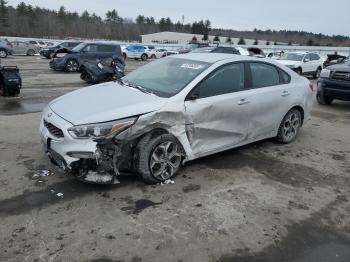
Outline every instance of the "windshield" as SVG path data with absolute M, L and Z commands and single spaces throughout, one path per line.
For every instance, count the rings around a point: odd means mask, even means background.
M 146 90 L 162 97 L 171 97 L 179 92 L 197 76 L 211 65 L 211 64 L 199 61 L 177 58 L 163 58 L 143 66 L 127 75 L 121 80 L 125 83 L 135 87 L 140 86 Z
M 283 55 L 282 55 L 280 59 L 281 60 L 299 61 L 303 61 L 302 60 L 305 55 L 304 54 L 292 53 L 287 53 Z
M 86 45 L 85 43 L 81 43 L 79 44 L 72 49 L 72 51 L 76 52 L 80 52 Z

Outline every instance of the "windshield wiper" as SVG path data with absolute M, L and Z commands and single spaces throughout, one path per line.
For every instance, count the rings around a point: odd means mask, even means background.
M 154 92 L 139 85 L 135 85 L 130 83 L 131 82 L 123 81 L 120 79 L 120 82 L 124 85 L 134 88 L 144 93 L 150 94 L 154 94 Z

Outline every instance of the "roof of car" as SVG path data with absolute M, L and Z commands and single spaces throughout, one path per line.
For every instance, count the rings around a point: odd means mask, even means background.
M 194 60 L 200 61 L 208 63 L 214 63 L 223 60 L 243 61 L 244 60 L 258 60 L 256 61 L 262 60 L 256 58 L 247 56 L 230 54 L 222 53 L 186 53 L 188 54 L 183 54 L 175 56 L 176 57 L 185 59 Z

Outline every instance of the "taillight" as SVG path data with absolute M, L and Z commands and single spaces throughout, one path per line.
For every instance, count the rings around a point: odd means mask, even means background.
M 314 87 L 312 83 L 310 81 L 309 86 L 312 92 L 314 91 Z

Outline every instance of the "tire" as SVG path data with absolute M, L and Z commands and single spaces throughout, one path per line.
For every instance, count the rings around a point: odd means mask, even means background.
M 320 76 L 322 70 L 319 66 L 313 76 L 314 79 L 318 79 Z
M 1 79 L 0 80 L 0 96 L 6 96 L 6 91 L 3 83 Z
M 276 139 L 279 142 L 283 144 L 287 144 L 292 142 L 293 141 L 294 141 L 298 134 L 302 123 L 302 117 L 301 112 L 297 109 L 294 108 L 289 111 L 285 116 L 282 121 L 279 127 L 278 133 Z
M 302 75 L 302 69 L 301 68 L 297 68 L 295 71 L 297 74 Z
M 71 72 L 75 72 L 79 71 L 79 63 L 74 59 L 68 59 L 66 63 L 65 69 L 67 70 L 65 71 Z
M 322 105 L 329 105 L 333 102 L 333 98 L 326 96 L 325 96 L 318 92 L 316 95 L 317 102 Z
M 35 50 L 31 49 L 27 51 L 27 56 L 34 56 L 35 54 Z
M 126 53 L 123 53 L 123 57 L 125 61 L 127 58 L 127 57 Z
M 156 59 L 156 55 L 154 53 L 151 57 L 151 59 Z
M 8 55 L 7 51 L 4 49 L 0 49 L 0 58 L 6 58 Z
M 168 134 L 163 134 L 152 137 L 150 134 L 143 137 L 139 142 L 136 148 L 135 168 L 137 172 L 140 177 L 144 181 L 149 184 L 153 184 L 163 182 L 173 177 L 180 168 L 181 162 L 182 162 L 183 152 L 182 148 L 178 141 L 172 135 Z
M 148 58 L 147 54 L 142 54 L 141 56 L 141 60 L 144 61 L 146 61 Z

